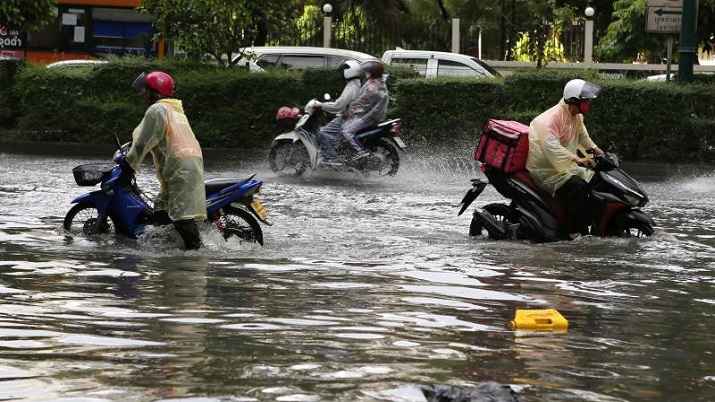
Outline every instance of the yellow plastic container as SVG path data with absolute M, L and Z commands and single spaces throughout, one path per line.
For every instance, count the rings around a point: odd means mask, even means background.
M 529 309 L 527 310 L 517 310 L 514 318 L 510 323 L 510 327 L 513 329 L 524 330 L 547 331 L 563 332 L 567 330 L 568 326 L 568 322 L 556 309 Z

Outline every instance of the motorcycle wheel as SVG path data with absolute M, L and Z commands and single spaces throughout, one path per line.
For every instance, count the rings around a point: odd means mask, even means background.
M 256 242 L 263 246 L 263 235 L 262 230 L 258 222 L 252 214 L 242 208 L 228 206 L 223 209 L 223 214 L 214 219 L 214 224 L 225 239 L 226 240 L 234 236 L 251 243 Z
M 518 223 L 518 218 L 512 208 L 508 205 L 498 203 L 485 205 L 483 209 L 494 217 L 497 222 L 504 230 L 506 237 L 514 239 L 519 237 L 518 233 L 511 233 L 508 229 L 509 225 L 512 224 Z M 499 240 L 504 238 L 502 233 L 498 236 L 492 233 L 489 233 L 489 237 Z
M 379 157 L 379 162 L 369 163 L 365 168 L 365 173 L 375 172 L 379 176 L 394 176 L 398 171 L 400 163 L 400 158 L 398 150 L 394 144 L 388 140 L 384 139 L 379 139 L 378 141 L 365 144 L 365 148 L 373 155 Z
M 111 218 L 108 217 L 99 223 L 99 214 L 97 209 L 94 205 L 87 203 L 80 203 L 73 206 L 66 215 L 63 223 L 64 229 L 71 234 L 76 235 L 92 235 L 113 233 L 115 230 L 115 226 Z
M 502 204 L 488 204 L 482 208 L 490 214 L 494 216 L 495 220 L 501 225 L 505 227 L 508 224 L 517 222 L 513 212 L 508 205 Z M 474 216 L 470 224 L 469 235 L 472 236 L 477 236 L 481 235 L 484 228 L 477 217 Z M 475 211 L 476 215 L 480 212 Z
M 272 171 L 281 175 L 289 175 L 298 176 L 302 175 L 310 164 L 309 155 L 307 150 L 301 142 L 279 142 L 271 148 L 269 155 L 269 164 Z
M 500 224 L 513 223 L 518 223 L 517 219 L 512 210 L 508 205 L 502 204 L 489 204 L 483 207 L 488 212 L 493 215 Z
M 617 237 L 630 238 L 642 238 L 651 236 L 655 232 L 654 228 L 650 225 L 646 223 L 633 219 L 625 219 L 618 227 L 616 233 Z

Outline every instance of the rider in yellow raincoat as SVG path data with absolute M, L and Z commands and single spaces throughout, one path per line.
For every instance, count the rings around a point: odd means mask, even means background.
M 596 165 L 593 159 L 578 156 L 576 151 L 592 148 L 598 155 L 603 153 L 591 139 L 583 121 L 583 114 L 590 109 L 590 101 L 596 97 L 601 88 L 594 84 L 578 79 L 568 81 L 564 89 L 563 97 L 558 104 L 536 117 L 531 123 L 529 129 L 529 150 L 526 167 L 537 185 L 552 194 L 564 199 L 570 216 L 569 233 L 572 239 L 587 231 L 588 221 L 588 183 L 593 176 L 593 171 L 586 168 Z
M 126 163 L 136 172 L 147 155 L 151 152 L 161 188 L 154 205 L 157 216 L 167 214 L 184 241 L 187 249 L 195 249 L 202 246 L 196 220 L 203 220 L 207 219 L 203 160 L 200 146 L 184 113 L 181 100 L 173 99 L 174 80 L 164 72 L 141 73 L 134 82 L 133 87 L 144 92 L 145 100 L 149 106 L 142 121 L 135 129 L 132 136 L 132 144 L 126 156 Z

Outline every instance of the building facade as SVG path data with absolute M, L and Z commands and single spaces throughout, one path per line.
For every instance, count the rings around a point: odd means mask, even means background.
M 163 44 L 153 42 L 153 16 L 139 13 L 135 10 L 139 5 L 139 0 L 57 0 L 57 16 L 55 24 L 51 24 L 38 32 L 24 35 L 9 28 L 0 29 L 0 53 L 6 57 L 24 58 L 29 61 L 45 64 L 57 61 L 71 59 L 92 59 L 106 57 L 111 54 L 118 55 L 135 54 L 161 58 L 163 54 Z

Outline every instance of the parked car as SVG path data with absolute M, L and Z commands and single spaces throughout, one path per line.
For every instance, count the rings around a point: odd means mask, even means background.
M 389 65 L 406 65 L 411 66 L 416 69 L 419 74 L 427 78 L 432 78 L 440 76 L 468 76 L 492 78 L 500 76 L 498 72 L 483 61 L 475 57 L 456 53 L 421 50 L 408 50 L 397 48 L 398 49 L 385 51 L 381 59 L 385 63 Z
M 673 71 L 675 72 L 671 72 L 669 77 L 665 74 L 652 75 L 642 79 L 642 81 L 655 82 L 667 82 L 665 81 L 675 82 L 677 79 L 677 71 Z M 707 71 L 703 72 L 697 72 L 693 73 L 693 78 L 697 78 L 699 76 L 704 76 L 709 75 L 711 76 L 715 73 Z
M 360 52 L 342 49 L 319 47 L 273 46 L 255 47 L 245 48 L 243 52 L 243 58 L 239 55 L 235 56 L 234 60 L 238 66 L 242 67 L 246 66 L 252 71 L 262 71 L 272 68 L 295 69 L 320 68 L 336 68 L 343 60 L 350 59 L 362 62 L 367 60 L 376 59 L 376 57 Z
M 45 66 L 46 68 L 53 69 L 59 68 L 76 67 L 92 67 L 98 65 L 107 63 L 107 60 L 98 60 L 94 59 L 90 60 L 86 59 L 73 59 L 69 60 L 64 60 L 51 63 Z

